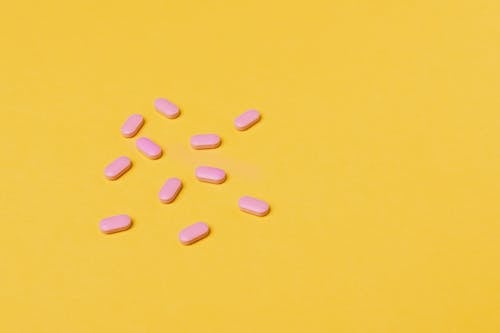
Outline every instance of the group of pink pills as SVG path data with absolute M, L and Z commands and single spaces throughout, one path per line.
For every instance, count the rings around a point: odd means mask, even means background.
M 133 223 L 129 215 L 116 215 L 100 220 L 100 230 L 107 235 L 129 229 Z M 179 239 L 182 244 L 189 245 L 207 236 L 210 232 L 209 226 L 203 222 L 197 222 L 181 230 L 179 234 Z M 257 216 L 266 216 L 270 210 L 269 204 L 262 200 L 248 196 L 244 196 L 239 199 L 238 204 L 241 211 Z M 223 184 L 226 179 L 226 172 L 222 169 L 209 166 L 200 166 L 195 169 L 195 176 L 199 181 L 214 184 Z M 122 155 L 110 163 L 104 170 L 105 177 L 110 180 L 117 180 L 133 167 L 130 158 Z M 165 182 L 158 193 L 159 201 L 165 204 L 173 203 L 182 189 L 182 182 L 179 178 L 171 177 Z M 190 140 L 191 147 L 196 150 L 215 149 L 221 145 L 221 138 L 216 134 L 194 134 Z M 159 159 L 163 154 L 162 147 L 147 137 L 141 137 L 136 140 L 136 147 L 144 156 L 152 160 Z M 129 138 L 136 136 L 144 124 L 144 116 L 137 114 L 132 114 L 124 123 L 121 128 L 121 132 L 124 137 Z M 255 110 L 248 110 L 237 117 L 234 121 L 235 128 L 240 131 L 247 130 L 259 121 L 261 117 L 259 112 Z M 155 99 L 154 105 L 156 110 L 169 119 L 176 119 L 180 113 L 178 106 L 163 98 Z

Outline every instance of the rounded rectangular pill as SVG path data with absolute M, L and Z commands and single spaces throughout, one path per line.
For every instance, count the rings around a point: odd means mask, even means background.
M 168 118 L 173 119 L 177 118 L 179 116 L 180 112 L 178 106 L 164 98 L 157 98 L 154 103 L 156 110 Z
M 219 147 L 221 143 L 221 138 L 216 134 L 199 134 L 197 135 L 193 135 L 190 140 L 190 141 L 192 148 L 197 149 L 211 149 Z
M 202 222 L 198 222 L 183 229 L 179 234 L 179 239 L 181 243 L 185 245 L 189 245 L 194 243 L 206 237 L 210 232 L 209 226 Z
M 162 150 L 160 146 L 151 140 L 145 137 L 140 137 L 142 138 L 137 139 L 136 144 L 138 150 L 142 152 L 145 156 L 151 159 L 157 159 L 161 157 L 162 155 Z
M 159 193 L 159 197 L 160 201 L 166 204 L 173 202 L 182 188 L 182 183 L 180 179 L 176 178 L 169 178 L 165 183 L 161 189 Z
M 138 114 L 134 114 L 127 118 L 127 119 L 124 123 L 121 128 L 121 132 L 124 137 L 129 138 L 134 137 L 138 132 L 140 130 L 144 123 L 144 119 L 142 115 Z
M 248 110 L 236 118 L 234 122 L 236 129 L 243 131 L 249 128 L 255 124 L 259 121 L 261 117 L 260 113 L 256 110 Z
M 239 199 L 239 206 L 242 211 L 258 216 L 264 216 L 268 214 L 270 210 L 270 208 L 269 204 L 262 200 L 248 196 L 244 196 Z
M 108 165 L 106 167 L 104 170 L 104 174 L 107 179 L 111 180 L 115 180 L 119 178 L 131 168 L 132 164 L 131 160 L 127 157 L 126 156 L 122 156 L 116 159 Z
M 117 216 L 112 216 L 104 219 L 100 221 L 100 229 L 103 233 L 110 234 L 126 230 L 130 228 L 132 223 L 130 216 L 126 215 L 115 215 Z
M 201 181 L 215 184 L 219 184 L 223 183 L 226 179 L 226 174 L 224 170 L 212 167 L 206 166 L 201 166 L 196 168 L 195 173 L 196 177 Z

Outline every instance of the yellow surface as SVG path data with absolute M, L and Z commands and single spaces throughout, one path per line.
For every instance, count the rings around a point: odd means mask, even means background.
M 1 192 L 0 197 L 0 332 L 154 332 L 357 332 L 364 333 L 439 332 L 500 332 L 500 214 L 499 210 L 500 130 L 500 2 L 490 1 L 90 1 L 11 1 L 1 4 L 0 29 Z M 167 152 L 160 161 L 145 160 L 136 150 L 133 141 L 119 136 L 120 124 L 132 113 L 143 113 L 147 122 L 141 133 L 161 143 Z M 262 219 L 238 212 L 236 203 L 243 193 L 265 198 L 272 204 L 272 214 Z M 177 241 L 178 230 L 200 219 L 211 225 L 212 236 L 188 248 Z M 97 230 L 100 218 L 124 212 L 134 217 L 133 229 L 107 237 Z M 198 164 L 210 164 L 227 169 L 230 179 L 220 187 L 198 183 L 192 173 Z M 190 134 L 215 131 L 223 137 L 223 146 L 215 151 L 193 152 L 187 144 Z M 181 176 L 186 186 L 177 201 L 169 206 L 158 203 L 157 191 L 168 176 Z M 103 167 L 122 153 L 131 157 L 135 167 L 118 182 L 103 179 Z M 246 133 L 237 132 L 231 125 L 234 117 L 251 106 L 262 111 L 263 121 Z M 151 108 L 154 97 L 165 96 L 182 106 L 182 116 L 173 122 L 160 116 Z

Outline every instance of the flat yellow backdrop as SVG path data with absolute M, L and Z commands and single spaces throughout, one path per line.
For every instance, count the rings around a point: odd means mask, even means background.
M 0 224 L 0 332 L 61 333 L 115 332 L 119 333 L 202 332 L 214 333 L 279 332 L 398 333 L 500 332 L 500 41 L 500 4 L 497 0 L 443 1 L 339 1 L 48 1 L 4 1 L 0 15 Z M 136 150 L 134 140 L 120 137 L 121 123 L 133 113 L 143 114 L 147 121 L 140 134 L 160 142 L 166 154 L 158 161 L 147 160 Z M 213 228 L 210 237 L 190 247 L 181 246 L 176 236 L 183 227 L 204 220 Z M 268 200 L 273 212 L 263 219 L 239 212 L 236 200 L 245 193 Z M 130 214 L 135 222 L 131 230 L 110 236 L 99 233 L 99 219 L 116 214 Z M 218 166 L 228 170 L 228 182 L 219 186 L 201 183 L 194 178 L 194 167 L 203 164 Z M 129 155 L 135 166 L 122 178 L 114 183 L 103 179 L 103 167 L 119 155 Z M 183 179 L 185 186 L 174 205 L 162 205 L 156 195 L 163 182 L 174 175 Z M 194 151 L 189 146 L 190 134 L 216 132 L 224 139 L 220 150 Z M 262 111 L 262 121 L 248 132 L 235 131 L 232 119 L 250 107 Z M 176 120 L 165 119 L 153 109 L 153 100 L 161 95 L 180 105 L 183 114 Z

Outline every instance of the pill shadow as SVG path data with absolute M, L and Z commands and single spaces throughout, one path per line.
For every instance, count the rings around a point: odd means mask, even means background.
M 238 209 L 238 212 L 245 215 L 245 219 L 246 218 L 258 221 L 259 222 L 268 222 L 271 217 L 272 219 L 273 213 L 273 212 L 270 208 L 269 211 L 264 215 L 257 215 L 246 211 L 241 209 Z

